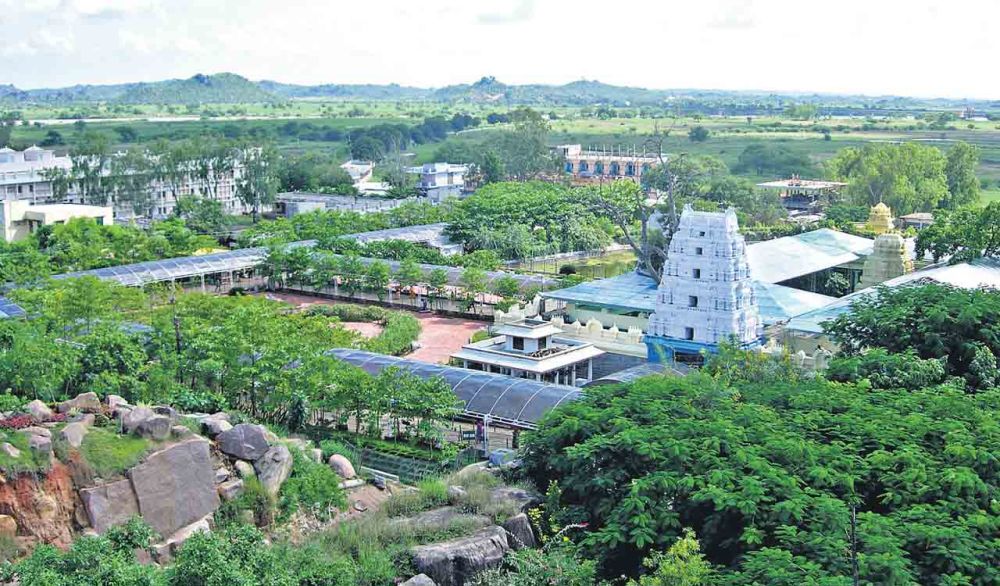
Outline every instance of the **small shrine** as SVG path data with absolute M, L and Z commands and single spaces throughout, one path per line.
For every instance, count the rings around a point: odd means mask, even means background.
M 878 236 L 875 240 L 872 254 L 866 258 L 859 283 L 861 288 L 871 287 L 913 271 L 913 262 L 908 255 L 903 237 L 897 232 L 889 232 Z
M 871 208 L 868 219 L 866 223 L 866 227 L 877 235 L 884 234 L 893 231 L 895 227 L 891 209 L 885 204 L 880 202 Z

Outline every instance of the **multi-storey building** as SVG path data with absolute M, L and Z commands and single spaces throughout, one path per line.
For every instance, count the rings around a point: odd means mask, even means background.
M 437 203 L 448 197 L 460 197 L 465 187 L 465 176 L 468 172 L 468 166 L 451 164 L 444 162 L 425 164 L 419 167 L 412 167 L 407 169 L 408 173 L 419 175 L 418 190 L 432 202 Z
M 32 205 L 60 203 L 79 204 L 108 203 L 94 201 L 73 178 L 73 162 L 69 156 L 59 156 L 53 151 L 33 146 L 19 152 L 9 148 L 0 149 L 0 197 L 7 200 L 29 201 Z M 137 210 L 131 202 L 115 201 L 114 210 L 116 218 L 132 218 L 138 216 L 146 216 L 158 219 L 172 215 L 178 199 L 190 195 L 212 198 L 220 201 L 228 214 L 246 214 L 250 209 L 238 198 L 236 187 L 243 170 L 242 164 L 236 160 L 217 171 L 199 172 L 192 161 L 190 173 L 179 172 L 171 179 L 150 179 L 144 186 L 148 199 L 144 204 L 147 211 Z M 58 177 L 64 178 L 64 189 L 57 188 Z M 112 177 L 112 170 L 108 168 L 102 172 L 108 178 Z
M 564 171 L 578 181 L 585 182 L 604 179 L 631 179 L 637 181 L 661 160 L 658 155 L 636 150 L 636 149 L 619 147 L 592 149 L 585 149 L 580 145 L 563 145 L 556 147 L 557 152 L 564 160 Z
M 736 212 L 730 209 L 723 213 L 694 211 L 689 204 L 684 208 L 677 230 L 671 240 L 661 281 L 656 294 L 654 313 L 650 316 L 646 340 L 650 361 L 699 360 L 704 351 L 712 352 L 722 343 L 730 341 L 741 346 L 755 345 L 762 339 L 763 329 L 747 256 L 747 249 L 743 236 L 739 233 Z

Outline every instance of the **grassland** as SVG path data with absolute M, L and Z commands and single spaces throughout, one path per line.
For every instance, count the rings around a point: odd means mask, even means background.
M 715 155 L 734 167 L 741 152 L 751 143 L 774 140 L 796 152 L 808 155 L 818 166 L 842 148 L 877 141 L 921 141 L 946 147 L 959 139 L 980 146 L 982 158 L 979 173 L 987 189 L 1000 188 L 1000 124 L 994 121 L 954 122 L 950 130 L 932 130 L 925 121 L 908 118 L 879 119 L 843 118 L 797 121 L 776 117 L 747 117 L 609 118 L 580 117 L 580 110 L 568 108 L 543 109 L 558 117 L 552 121 L 551 144 L 574 143 L 643 149 L 654 132 L 668 133 L 663 145 L 665 152 Z M 285 154 L 294 155 L 315 152 L 345 158 L 350 154 L 345 140 L 303 140 L 281 129 L 290 123 L 310 124 L 314 129 L 347 131 L 383 123 L 416 123 L 428 116 L 449 116 L 460 111 L 483 117 L 504 107 L 484 105 L 449 105 L 433 102 L 376 102 L 297 100 L 275 104 L 212 105 L 195 107 L 173 106 L 90 105 L 77 108 L 30 108 L 22 112 L 26 119 L 40 121 L 16 127 L 11 137 L 15 145 L 42 143 L 50 129 L 60 132 L 69 148 L 81 132 L 65 119 L 78 115 L 97 119 L 86 122 L 86 128 L 104 133 L 119 147 L 124 147 L 115 128 L 126 125 L 135 130 L 138 142 L 182 139 L 203 133 L 270 137 Z M 475 145 L 490 141 L 501 130 L 496 127 L 482 127 L 453 136 L 447 140 Z M 441 142 L 412 146 L 414 163 L 431 161 Z M 688 140 L 687 132 L 698 124 L 709 129 L 711 138 L 701 143 Z

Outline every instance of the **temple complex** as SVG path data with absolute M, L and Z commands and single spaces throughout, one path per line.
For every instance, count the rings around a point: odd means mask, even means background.
M 747 257 L 747 249 L 743 236 L 739 233 L 736 212 L 731 209 L 724 212 L 696 212 L 688 204 L 682 213 L 677 230 L 672 238 L 645 340 L 650 361 L 697 362 L 705 351 L 714 351 L 719 344 L 730 340 L 742 346 L 756 345 L 761 339 L 763 330 Z

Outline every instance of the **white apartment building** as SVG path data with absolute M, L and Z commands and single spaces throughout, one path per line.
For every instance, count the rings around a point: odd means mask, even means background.
M 419 167 L 411 167 L 407 169 L 408 173 L 419 175 L 418 190 L 433 202 L 439 202 L 448 197 L 460 197 L 465 187 L 465 176 L 468 172 L 468 168 L 463 165 L 450 164 L 446 162 L 424 164 Z
M 74 204 L 88 204 L 78 185 L 70 183 L 62 198 L 56 193 L 51 175 L 55 173 L 71 174 L 73 166 L 70 156 L 59 156 L 53 151 L 33 146 L 22 151 L 6 148 L 0 149 L 0 199 L 28 201 L 33 205 L 61 203 Z M 207 180 L 194 171 L 174 181 L 152 180 L 148 186 L 150 198 L 148 216 L 159 220 L 173 214 L 178 198 L 191 195 L 217 199 L 222 203 L 224 211 L 230 214 L 248 213 L 250 209 L 237 198 L 236 186 L 242 172 L 242 164 L 235 162 L 229 168 L 210 174 Z M 145 214 L 137 214 L 130 204 L 126 202 L 114 205 L 115 218 L 130 218 Z

